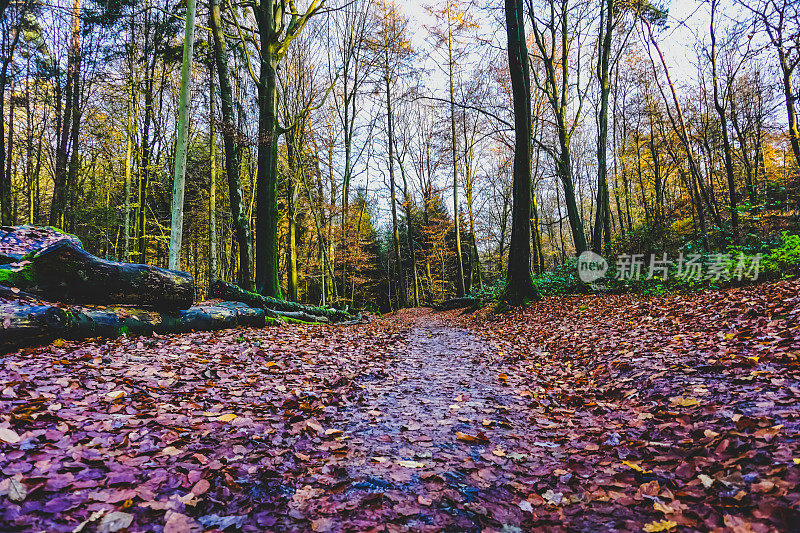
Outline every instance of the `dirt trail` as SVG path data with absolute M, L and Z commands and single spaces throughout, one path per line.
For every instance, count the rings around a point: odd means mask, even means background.
M 437 318 L 428 315 L 410 321 L 406 335 L 408 347 L 399 351 L 394 359 L 376 361 L 373 371 L 359 376 L 357 380 L 363 389 L 363 404 L 353 412 L 347 431 L 354 436 L 353 443 L 359 443 L 371 455 L 401 455 L 411 460 L 415 454 L 431 455 L 431 449 L 447 450 L 454 448 L 457 431 L 475 436 L 482 431 L 492 443 L 508 437 L 509 390 L 498 381 L 498 371 L 490 371 L 491 348 L 465 330 L 457 329 Z
M 520 398 L 499 379 L 499 368 L 493 362 L 493 347 L 469 332 L 431 314 L 417 315 L 410 311 L 390 320 L 402 328 L 405 346 L 399 347 L 392 356 L 368 361 L 355 380 L 361 391 L 357 402 L 336 416 L 346 424 L 344 428 L 350 450 L 349 457 L 341 462 L 351 483 L 340 499 L 363 498 L 364 493 L 380 495 L 384 504 L 374 512 L 412 529 L 467 531 L 486 530 L 487 525 L 511 532 L 523 524 L 524 516 L 507 484 L 513 476 L 504 479 L 503 470 L 510 461 L 507 452 L 523 463 L 531 458 L 520 453 L 522 434 L 531 435 L 517 405 Z

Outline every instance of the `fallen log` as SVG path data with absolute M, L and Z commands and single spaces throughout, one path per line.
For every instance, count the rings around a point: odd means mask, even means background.
M 242 302 L 252 307 L 257 307 L 273 311 L 277 313 L 304 313 L 316 318 L 307 321 L 322 321 L 318 318 L 323 317 L 332 322 L 351 321 L 357 317 L 340 310 L 319 307 L 307 306 L 264 296 L 242 289 L 234 284 L 219 280 L 215 280 L 209 288 L 209 297 Z
M 190 274 L 142 264 L 120 263 L 99 258 L 84 250 L 75 236 L 62 234 L 51 228 L 22 227 L 0 227 L 0 260 L 14 260 L 0 266 L 0 284 L 16 288 L 48 299 L 73 304 L 88 304 L 99 305 L 112 304 L 131 305 L 162 310 L 188 309 L 192 305 L 195 291 L 193 278 Z
M 302 311 L 275 311 L 273 310 L 277 317 L 282 317 L 300 321 L 307 322 L 327 323 L 330 321 L 327 317 L 319 315 L 313 315 L 306 313 Z
M 206 331 L 242 327 L 263 327 L 265 323 L 265 312 L 261 309 L 251 308 L 239 302 L 222 302 L 211 304 L 199 304 L 188 309 L 162 312 L 130 307 L 94 307 L 74 306 L 63 308 L 48 303 L 23 298 L 19 300 L 0 302 L 0 351 L 7 351 L 22 347 L 45 343 L 57 338 L 78 339 L 101 337 L 114 338 L 124 334 L 143 335 Z

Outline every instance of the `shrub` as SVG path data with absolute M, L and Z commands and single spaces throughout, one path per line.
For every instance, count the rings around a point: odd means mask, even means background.
M 784 232 L 781 238 L 780 244 L 764 255 L 761 263 L 763 272 L 768 278 L 775 279 L 790 277 L 800 275 L 800 235 L 794 235 Z

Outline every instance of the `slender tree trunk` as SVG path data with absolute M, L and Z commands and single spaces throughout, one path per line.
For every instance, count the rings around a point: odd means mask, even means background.
M 716 37 L 714 25 L 715 14 L 718 0 L 712 0 L 711 5 L 711 16 L 710 27 L 711 49 L 712 74 L 714 106 L 719 117 L 720 121 L 724 153 L 724 166 L 728 184 L 730 203 L 731 225 L 734 243 L 739 243 L 739 228 L 738 203 L 735 181 L 731 147 L 728 127 L 726 110 L 723 104 L 723 100 L 720 96 L 716 54 Z
M 194 31 L 194 24 L 196 9 L 196 0 L 187 0 L 187 9 L 185 27 L 178 114 L 177 135 L 173 182 L 169 260 L 169 269 L 179 270 L 181 266 L 181 250 L 183 230 L 185 181 L 187 150 L 189 131 L 189 118 L 188 114 L 191 86 L 191 74 L 193 59 Z
M 59 116 L 61 126 L 58 130 L 54 174 L 54 187 L 49 220 L 49 225 L 56 226 L 62 221 L 66 204 L 67 188 L 67 166 L 69 157 L 68 146 L 72 121 L 72 113 L 77 111 L 74 106 L 76 100 L 73 94 L 77 92 L 78 74 L 78 69 L 80 61 L 80 0 L 73 0 L 71 35 L 68 56 L 68 69 L 64 94 L 66 99 L 63 103 L 64 113 L 63 117 Z M 57 113 L 60 113 L 61 101 L 59 92 L 57 89 Z
M 456 289 L 457 297 L 463 297 L 465 293 L 464 271 L 461 244 L 460 215 L 458 201 L 458 161 L 455 116 L 454 87 L 454 64 L 452 44 L 452 23 L 450 5 L 450 0 L 447 0 L 447 7 L 446 12 L 448 28 L 448 36 L 447 40 L 448 46 L 449 76 L 449 93 L 450 113 L 452 146 L 453 168 L 453 194 L 454 222 L 458 271 L 458 279 L 456 285 Z
M 15 86 L 14 79 L 12 76 L 11 83 L 11 99 L 9 111 L 9 124 L 7 141 L 0 136 L 0 143 L 6 142 L 7 146 L 7 151 L 6 158 L 0 161 L 0 166 L 5 166 L 4 177 L 8 186 L 8 196 L 3 205 L 8 212 L 2 215 L 4 225 L 13 225 L 15 220 L 15 213 L 13 207 L 13 198 L 11 194 L 11 186 L 13 182 L 12 162 L 13 163 L 14 150 L 15 105 L 16 101 L 15 94 Z M 4 117 L 0 115 L 0 122 L 4 121 Z
M 390 195 L 392 219 L 392 234 L 398 281 L 398 286 L 397 290 L 398 298 L 397 308 L 405 307 L 407 294 L 405 283 L 400 247 L 399 232 L 397 217 L 396 185 L 394 171 L 394 140 L 392 106 L 389 73 L 389 64 L 388 47 L 385 53 L 385 74 L 384 78 L 386 103 L 387 121 L 388 153 L 388 165 L 390 181 Z
M 403 182 L 403 194 L 404 200 L 403 205 L 406 216 L 407 230 L 407 240 L 409 248 L 413 285 L 413 302 L 415 307 L 419 307 L 419 280 L 416 265 L 416 249 L 413 236 L 413 229 L 411 205 L 411 196 L 409 190 L 407 178 L 402 161 L 398 157 L 398 165 L 400 169 Z
M 211 0 L 210 21 L 214 39 L 214 51 L 219 83 L 222 120 L 222 132 L 225 157 L 225 165 L 233 227 L 239 256 L 239 286 L 248 291 L 253 290 L 252 253 L 252 240 L 249 219 L 244 209 L 240 170 L 241 150 L 237 145 L 238 140 L 233 91 L 229 75 L 227 45 L 221 19 L 220 0 Z
M 688 161 L 689 169 L 693 182 L 697 185 L 701 192 L 704 192 L 701 176 L 699 171 L 691 142 L 688 135 L 683 113 L 674 85 L 671 79 L 670 73 L 662 52 L 656 41 L 650 25 L 646 19 L 642 19 L 647 30 L 649 39 L 653 45 L 660 59 L 670 90 L 678 119 L 677 125 L 667 104 L 667 112 L 674 130 L 678 133 L 679 138 L 684 146 Z M 698 203 L 698 216 L 701 227 L 703 246 L 707 249 L 709 248 L 706 223 L 702 205 Z M 666 105 L 666 99 L 660 84 L 657 84 Z M 655 71 L 655 64 L 653 61 L 653 68 Z
M 216 94 L 214 66 L 213 48 L 209 48 L 208 74 L 209 78 L 209 154 L 210 158 L 209 189 L 209 285 L 217 279 L 218 273 L 217 244 L 216 207 L 217 173 L 217 149 L 215 103 Z
M 610 209 L 607 180 L 608 111 L 610 88 L 610 56 L 612 44 L 612 36 L 614 24 L 614 0 L 601 0 L 600 14 L 601 41 L 596 74 L 600 85 L 600 108 L 598 114 L 598 129 L 597 152 L 598 173 L 597 190 L 597 206 L 592 238 L 592 250 L 596 253 L 600 253 L 602 246 L 606 218 Z M 606 232 L 605 241 L 610 239 Z
M 800 168 L 800 131 L 798 130 L 796 109 L 795 104 L 798 98 L 793 88 L 792 78 L 794 68 L 790 66 L 785 51 L 782 46 L 778 46 L 779 64 L 781 68 L 783 90 L 785 98 L 789 136 L 793 154 L 798 168 Z
M 6 93 L 5 89 L 8 70 L 14 55 L 14 51 L 18 42 L 21 31 L 15 32 L 15 34 L 9 46 L 7 55 L 3 58 L 2 67 L 0 70 L 0 222 L 3 225 L 12 225 L 11 194 L 11 176 L 5 169 L 4 163 L 6 159 L 5 124 L 5 99 Z
M 286 134 L 287 148 L 287 155 L 289 171 L 286 179 L 287 215 L 288 224 L 286 261 L 287 265 L 287 284 L 288 300 L 298 302 L 298 281 L 296 241 L 297 223 L 297 176 L 298 170 L 297 153 L 298 149 L 296 135 L 291 130 Z

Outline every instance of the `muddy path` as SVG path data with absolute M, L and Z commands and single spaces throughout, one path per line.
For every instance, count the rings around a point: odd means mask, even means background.
M 530 444 L 534 431 L 520 404 L 527 399 L 508 386 L 496 360 L 495 346 L 433 314 L 416 314 L 412 311 L 388 320 L 400 327 L 403 343 L 388 357 L 365 362 L 355 379 L 359 392 L 357 401 L 339 413 L 350 452 L 342 464 L 350 483 L 340 499 L 372 495 L 383 502 L 375 512 L 401 528 L 459 531 L 503 530 L 516 531 L 524 525 L 526 504 L 514 492 L 521 486 L 516 466 L 533 465 L 530 446 L 550 456 L 557 445 L 541 441 Z

